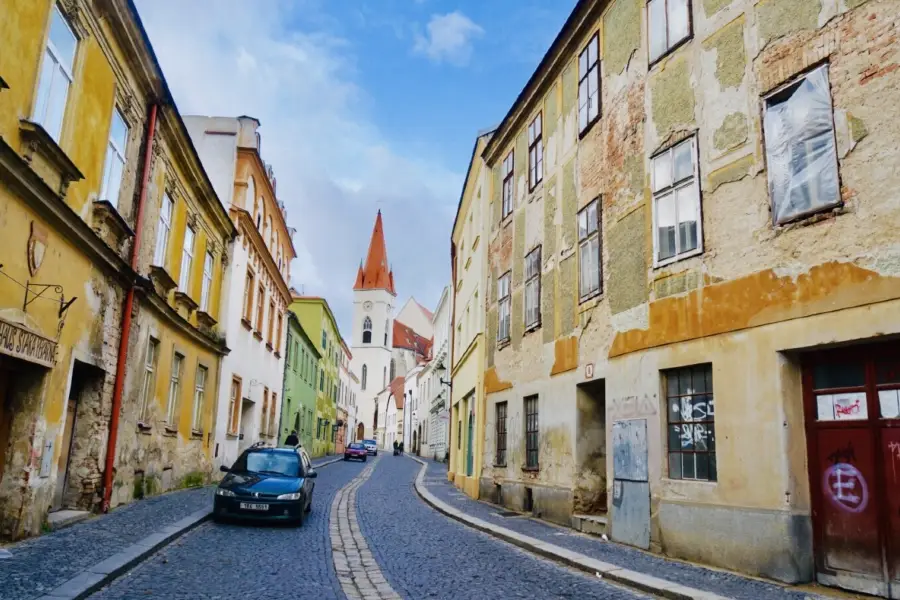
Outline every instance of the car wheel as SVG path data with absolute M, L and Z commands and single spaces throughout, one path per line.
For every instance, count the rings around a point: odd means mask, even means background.
M 312 509 L 312 498 L 310 498 L 309 502 L 305 510 L 306 513 L 310 513 Z
M 362 460 L 363 462 L 367 462 L 367 457 L 363 457 Z
M 348 457 L 344 456 L 346 457 L 343 457 L 343 459 L 344 461 L 348 461 L 349 460 Z

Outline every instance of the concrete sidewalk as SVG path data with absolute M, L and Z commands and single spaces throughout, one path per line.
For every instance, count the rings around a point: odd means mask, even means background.
M 511 517 L 501 516 L 508 509 L 469 498 L 447 480 L 447 466 L 442 463 L 415 459 L 424 465 L 416 480 L 416 490 L 425 501 L 441 512 L 472 527 L 545 557 L 639 590 L 678 600 L 688 599 L 709 600 L 727 598 L 742 600 L 776 599 L 781 600 L 810 600 L 824 598 L 808 592 L 789 589 L 773 583 L 673 560 L 631 547 L 523 516 Z
M 213 485 L 163 494 L 130 503 L 66 528 L 4 547 L 12 556 L 0 559 L 0 599 L 7 600 L 82 598 L 97 590 L 159 549 L 208 519 L 212 511 Z M 342 456 L 326 456 L 311 461 L 317 469 L 341 460 Z

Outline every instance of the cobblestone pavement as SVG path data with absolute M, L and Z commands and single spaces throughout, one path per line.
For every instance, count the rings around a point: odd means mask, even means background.
M 0 597 L 4 600 L 29 600 L 40 596 L 76 575 L 82 570 L 103 560 L 143 538 L 211 504 L 213 488 L 207 487 L 174 492 L 149 498 L 114 509 L 109 513 L 52 533 L 29 539 L 6 547 L 12 554 L 12 558 L 0 560 Z
M 359 528 L 357 516 L 357 490 L 371 475 L 380 458 L 376 458 L 361 474 L 337 493 L 331 507 L 330 532 L 333 558 L 338 579 L 345 594 L 351 600 L 357 600 L 363 598 L 375 600 L 399 600 L 400 596 L 396 594 L 384 577 L 370 551 L 366 540 Z
M 339 462 L 319 470 L 313 497 L 313 508 L 302 527 L 247 524 L 217 524 L 209 522 L 192 531 L 92 597 L 102 599 L 157 598 L 195 600 L 227 598 L 255 599 L 260 598 L 298 598 L 324 600 L 344 598 L 332 561 L 328 526 L 329 508 L 336 493 L 363 470 L 364 465 L 356 462 Z
M 577 552 L 598 560 L 698 589 L 711 592 L 738 600 L 805 600 L 816 597 L 808 592 L 793 591 L 774 584 L 671 560 L 644 552 L 631 547 L 606 541 L 596 537 L 522 517 L 504 518 L 499 514 L 507 509 L 471 499 L 456 488 L 447 479 L 447 468 L 445 464 L 429 461 L 424 483 L 429 491 L 443 501 L 457 509 L 483 520 L 531 537 Z
M 360 528 L 391 587 L 403 597 L 412 600 L 428 598 L 451 598 L 455 600 L 495 598 L 501 599 L 524 598 L 555 599 L 562 598 L 628 600 L 647 597 L 536 557 L 442 515 L 424 503 L 416 494 L 412 486 L 421 465 L 406 457 L 385 456 L 376 466 L 373 476 L 361 485 L 357 493 Z

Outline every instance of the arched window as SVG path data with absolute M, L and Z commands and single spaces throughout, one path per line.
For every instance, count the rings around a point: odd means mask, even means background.
M 363 324 L 363 337 L 362 341 L 365 345 L 371 343 L 372 335 L 372 322 L 370 318 L 366 317 Z
M 384 345 L 387 346 L 388 344 L 388 336 L 389 320 L 385 320 L 384 339 Z
M 362 367 L 361 384 L 361 388 L 362 390 L 366 390 L 367 375 L 367 365 L 364 364 Z
M 390 362 L 390 379 L 392 382 L 396 375 L 395 372 L 395 360 L 392 358 Z
M 245 208 L 256 207 L 255 181 L 252 175 L 248 178 L 247 189 L 244 206 Z

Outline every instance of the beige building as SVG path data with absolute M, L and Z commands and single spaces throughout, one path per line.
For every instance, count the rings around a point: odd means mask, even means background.
M 692 3 L 582 0 L 482 154 L 493 174 L 492 211 L 483 231 L 488 243 L 485 433 L 480 495 L 561 522 L 610 531 L 612 538 L 638 547 L 790 582 L 814 580 L 886 596 L 900 588 L 900 483 L 890 466 L 900 461 L 900 352 L 894 340 L 900 331 L 900 174 L 896 141 L 900 135 L 899 4 L 896 0 L 707 0 Z

